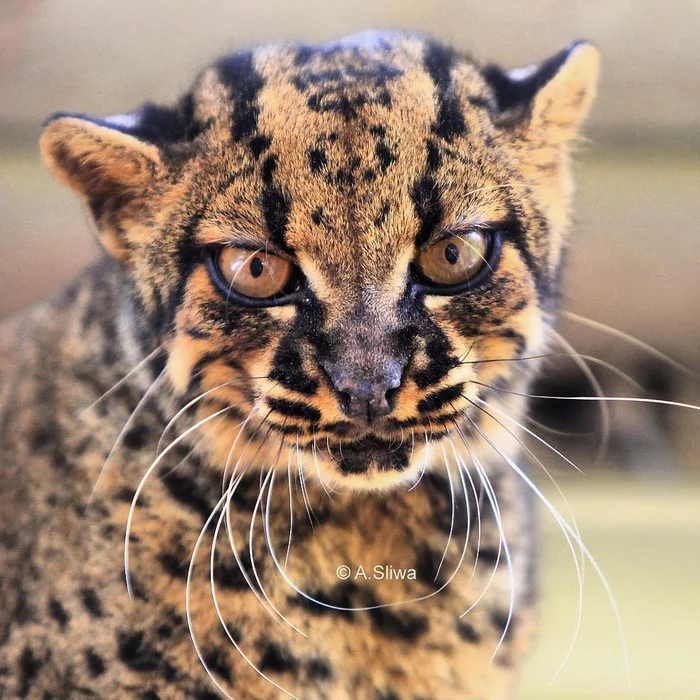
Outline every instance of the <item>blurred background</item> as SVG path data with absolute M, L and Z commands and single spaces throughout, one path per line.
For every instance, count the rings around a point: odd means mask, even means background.
M 262 41 L 293 40 L 321 41 L 366 28 L 410 29 L 430 33 L 484 60 L 515 66 L 546 58 L 577 37 L 592 39 L 603 52 L 603 71 L 599 97 L 586 131 L 588 138 L 578 153 L 576 213 L 562 307 L 644 340 L 694 371 L 700 370 L 700 77 L 700 3 L 696 0 L 549 0 L 482 2 L 478 0 L 253 0 L 148 0 L 122 0 L 118 3 L 77 0 L 13 0 L 0 3 L 0 318 L 22 309 L 56 290 L 99 254 L 88 217 L 79 204 L 41 168 L 36 146 L 41 121 L 53 111 L 68 110 L 102 115 L 125 112 L 146 100 L 172 102 L 206 63 L 219 54 Z M 611 427 L 606 454 L 594 460 L 601 437 L 600 417 L 593 402 L 535 401 L 536 431 L 585 467 L 586 476 L 577 476 L 551 453 L 539 452 L 566 494 L 583 535 L 616 594 L 630 650 L 632 689 L 628 691 L 613 612 L 590 566 L 586 578 L 583 625 L 574 653 L 553 685 L 548 685 L 573 633 L 577 603 L 575 571 L 563 538 L 542 508 L 544 563 L 541 576 L 542 622 L 538 647 L 528 668 L 521 698 L 580 700 L 592 698 L 700 698 L 700 674 L 697 670 L 700 574 L 700 413 L 686 409 L 610 403 Z M 558 328 L 578 352 L 602 359 L 634 377 L 643 393 L 598 364 L 591 367 L 607 395 L 635 395 L 698 403 L 698 380 L 620 337 L 565 317 Z M 592 393 L 575 362 L 563 358 L 549 364 L 538 393 L 574 396 Z M 564 513 L 566 507 L 546 479 L 541 484 Z

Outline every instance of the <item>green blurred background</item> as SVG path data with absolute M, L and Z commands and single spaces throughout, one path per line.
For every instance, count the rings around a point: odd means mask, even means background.
M 366 28 L 399 28 L 431 33 L 484 60 L 515 66 L 543 59 L 578 37 L 592 39 L 603 52 L 603 71 L 599 97 L 577 160 L 577 212 L 564 291 L 563 307 L 611 325 L 655 345 L 696 371 L 700 369 L 700 64 L 700 2 L 693 0 L 482 1 L 474 0 L 252 0 L 120 0 L 5 0 L 0 7 L 0 316 L 11 314 L 54 291 L 98 254 L 87 214 L 42 170 L 35 146 L 41 120 L 52 111 L 69 110 L 102 115 L 127 111 L 145 100 L 172 102 L 205 63 L 218 54 L 261 41 L 284 39 L 324 40 Z M 590 566 L 586 576 L 583 624 L 575 651 L 554 685 L 548 685 L 568 646 L 577 607 L 576 577 L 564 539 L 542 509 L 541 629 L 537 648 L 525 675 L 522 699 L 700 698 L 700 602 L 700 439 L 700 412 L 626 404 L 611 407 L 613 427 L 607 456 L 597 466 L 591 457 L 597 437 L 547 437 L 586 467 L 586 476 L 574 476 L 550 455 L 545 458 L 568 498 L 586 541 L 616 592 L 630 651 L 632 690 L 628 692 L 614 615 Z M 619 339 L 563 320 L 559 328 L 578 351 L 604 359 L 634 376 L 654 397 L 699 402 L 698 383 Z M 557 429 L 585 433 L 600 432 L 593 404 L 538 402 L 535 418 Z M 549 365 L 539 389 L 569 395 L 591 392 L 571 362 L 562 361 Z M 596 370 L 609 396 L 635 393 L 608 372 Z

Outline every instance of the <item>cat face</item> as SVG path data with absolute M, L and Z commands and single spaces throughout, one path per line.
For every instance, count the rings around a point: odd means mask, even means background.
M 205 395 L 196 405 L 199 418 L 216 416 L 208 433 L 212 460 L 222 464 L 239 455 L 242 444 L 258 446 L 252 462 L 287 465 L 290 460 L 328 480 L 360 487 L 386 486 L 413 477 L 425 459 L 425 444 L 453 434 L 466 419 L 477 421 L 486 384 L 515 382 L 513 360 L 542 352 L 555 297 L 571 189 L 567 167 L 568 146 L 593 97 L 598 60 L 595 48 L 577 43 L 543 64 L 511 73 L 480 67 L 436 43 L 404 35 L 361 35 L 325 47 L 275 46 L 235 55 L 209 67 L 175 109 L 147 106 L 133 114 L 100 121 L 60 114 L 47 122 L 41 150 L 51 168 L 86 200 L 98 225 L 104 248 L 123 263 L 158 342 L 165 347 L 170 388 L 185 400 Z

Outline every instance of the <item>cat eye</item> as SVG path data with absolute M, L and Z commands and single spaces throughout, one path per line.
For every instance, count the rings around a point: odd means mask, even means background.
M 296 276 L 296 268 L 290 261 L 261 249 L 253 250 L 246 248 L 224 246 L 214 252 L 213 258 L 220 287 L 224 288 L 227 296 L 238 296 L 254 302 L 276 302 L 291 291 L 290 287 Z
M 461 286 L 472 287 L 484 273 L 491 269 L 490 259 L 494 248 L 493 236 L 490 231 L 473 229 L 458 235 L 454 235 L 437 242 L 421 253 L 417 261 L 420 274 L 429 286 L 458 291 Z

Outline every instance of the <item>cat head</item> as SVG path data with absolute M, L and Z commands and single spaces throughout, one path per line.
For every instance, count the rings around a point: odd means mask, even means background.
M 413 36 L 372 32 L 324 46 L 278 45 L 232 55 L 207 68 L 175 108 L 146 105 L 134 113 L 100 120 L 74 114 L 57 114 L 46 123 L 40 147 L 48 166 L 86 201 L 96 222 L 102 245 L 129 273 L 141 308 L 166 354 L 170 389 L 185 399 L 200 396 L 199 417 L 219 414 L 209 433 L 214 459 L 225 462 L 235 442 L 274 445 L 270 459 L 307 465 L 330 480 L 359 487 L 378 487 L 409 479 L 420 469 L 426 445 L 455 434 L 466 420 L 477 422 L 486 385 L 507 384 L 534 371 L 536 363 L 513 361 L 542 352 L 555 303 L 572 188 L 567 155 L 593 99 L 598 70 L 598 51 L 588 43 L 576 43 L 541 64 L 510 71 L 481 66 L 437 43 Z

